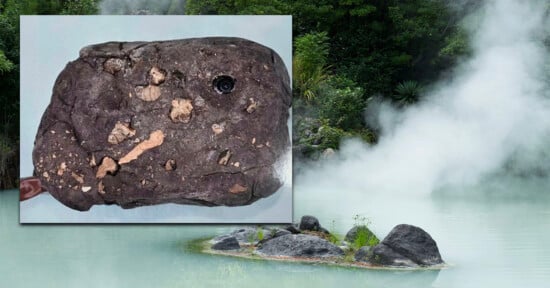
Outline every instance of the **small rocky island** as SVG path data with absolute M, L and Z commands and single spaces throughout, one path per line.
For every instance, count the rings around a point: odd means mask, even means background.
M 227 234 L 200 241 L 200 250 L 205 253 L 260 259 L 322 263 L 345 266 L 351 266 L 369 268 L 427 268 L 438 269 L 444 267 L 445 263 L 442 259 L 436 243 L 429 234 L 419 227 L 406 224 L 396 225 L 382 241 L 365 225 L 356 225 L 350 229 L 342 240 L 337 236 L 321 226 L 317 218 L 313 216 L 303 216 L 300 223 L 287 226 L 274 227 L 242 228 Z

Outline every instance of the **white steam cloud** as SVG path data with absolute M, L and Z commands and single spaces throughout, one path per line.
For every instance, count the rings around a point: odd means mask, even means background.
M 307 169 L 304 173 L 295 176 L 295 203 L 306 203 L 322 198 L 327 202 L 314 204 L 318 208 L 339 206 L 350 210 L 343 213 L 365 213 L 351 210 L 375 195 L 427 195 L 440 188 L 450 186 L 472 185 L 489 176 L 510 171 L 527 174 L 534 169 L 542 173 L 549 172 L 550 133 L 549 54 L 543 42 L 544 37 L 548 37 L 549 25 L 547 10 L 548 2 L 542 1 L 496 0 L 487 2 L 482 11 L 477 11 L 477 25 L 473 25 L 473 56 L 457 69 L 452 78 L 438 85 L 427 94 L 422 103 L 405 111 L 397 112 L 388 105 L 380 105 L 376 115 L 383 131 L 378 144 L 371 147 L 357 140 L 348 141 L 343 144 L 336 158 L 325 161 L 320 167 Z M 310 213 L 315 211 L 298 211 Z

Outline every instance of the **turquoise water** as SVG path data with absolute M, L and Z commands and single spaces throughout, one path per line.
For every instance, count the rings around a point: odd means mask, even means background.
M 394 225 L 404 222 L 418 225 L 426 229 L 437 241 L 444 259 L 451 264 L 450 268 L 439 271 L 388 271 L 353 269 L 307 264 L 259 261 L 199 254 L 189 251 L 186 244 L 189 240 L 213 235 L 232 230 L 236 226 L 173 225 L 18 225 L 18 192 L 13 190 L 0 192 L 0 287 L 500 287 L 546 287 L 550 280 L 550 249 L 547 240 L 550 236 L 550 198 L 545 196 L 549 181 L 544 181 L 480 187 L 475 193 L 458 193 L 454 191 L 440 191 L 424 197 L 405 199 L 400 206 L 390 205 L 390 196 L 376 199 L 377 204 L 361 203 L 365 211 L 370 211 L 369 217 L 376 234 L 385 235 Z M 348 226 L 353 222 L 352 215 L 357 206 L 333 211 L 323 210 L 318 215 L 323 225 L 330 228 L 332 220 L 338 226 Z M 296 214 L 309 213 L 333 200 L 323 197 L 305 202 L 296 201 Z M 294 195 L 311 196 L 308 190 L 297 185 Z

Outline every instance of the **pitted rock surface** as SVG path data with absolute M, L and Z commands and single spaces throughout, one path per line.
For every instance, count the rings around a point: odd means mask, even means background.
M 67 206 L 79 210 L 87 210 L 95 204 L 116 204 L 126 208 L 170 202 L 208 206 L 233 206 L 248 205 L 277 191 L 282 184 L 274 170 L 275 163 L 289 147 L 287 121 L 291 98 L 289 75 L 280 57 L 271 49 L 247 40 L 236 38 L 199 38 L 154 42 L 111 42 L 89 46 L 81 49 L 79 58 L 69 63 L 57 78 L 50 103 L 43 116 L 37 133 L 33 155 L 35 173 L 53 196 Z
M 300 257 L 313 258 L 338 257 L 345 255 L 342 249 L 326 240 L 313 235 L 299 234 L 288 234 L 268 240 L 264 243 L 256 250 L 260 255 L 275 256 L 283 256 Z

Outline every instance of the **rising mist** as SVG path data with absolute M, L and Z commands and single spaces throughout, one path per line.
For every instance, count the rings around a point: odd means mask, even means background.
M 549 69 L 550 53 L 544 45 L 549 36 L 548 2 L 540 1 L 499 0 L 489 1 L 466 20 L 465 24 L 473 37 L 473 55 L 456 68 L 451 77 L 435 85 L 428 91 L 419 104 L 406 110 L 397 111 L 388 104 L 377 105 L 377 110 L 367 109 L 367 121 L 375 118 L 382 130 L 378 144 L 370 146 L 357 140 L 345 141 L 336 157 L 295 176 L 295 202 L 306 203 L 315 199 L 336 199 L 332 194 L 338 195 L 339 202 L 327 201 L 318 204 L 319 208 L 339 206 L 343 209 L 349 209 L 348 213 L 363 213 L 355 210 L 358 203 L 368 201 L 375 195 L 429 195 L 440 188 L 473 185 L 489 177 L 513 175 L 523 177 L 550 175 L 550 116 Z

